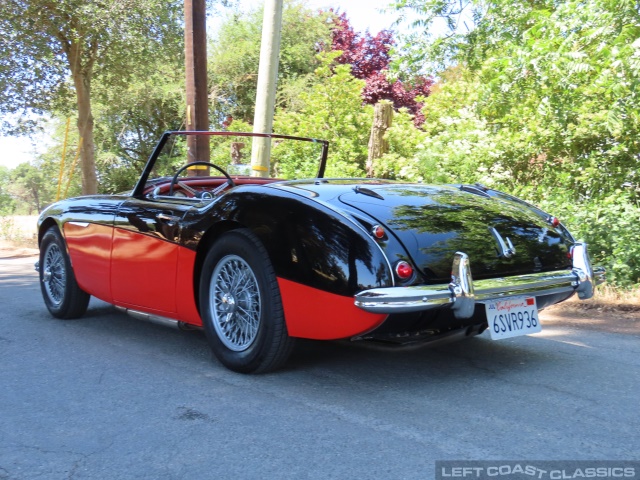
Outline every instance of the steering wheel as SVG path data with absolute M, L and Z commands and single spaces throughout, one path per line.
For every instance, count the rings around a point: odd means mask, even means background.
M 179 175 L 185 170 L 195 165 L 205 165 L 213 168 L 219 171 L 225 176 L 227 180 L 227 184 L 231 187 L 235 187 L 236 185 L 234 181 L 226 171 L 220 167 L 212 163 L 203 161 L 195 161 L 197 162 L 192 162 L 185 165 L 176 171 L 171 181 L 169 189 L 169 196 L 173 196 L 174 186 L 177 184 L 182 188 L 190 193 L 196 197 L 199 192 L 193 189 L 187 185 L 177 180 Z

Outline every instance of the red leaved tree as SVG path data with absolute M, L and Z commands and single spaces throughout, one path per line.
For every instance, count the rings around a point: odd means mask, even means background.
M 332 50 L 339 50 L 344 53 L 337 59 L 338 63 L 351 65 L 353 75 L 357 78 L 365 80 L 366 85 L 362 93 L 364 104 L 375 104 L 381 100 L 388 100 L 392 102 L 395 109 L 406 108 L 414 115 L 414 124 L 419 127 L 425 121 L 421 109 L 423 104 L 416 100 L 417 95 L 425 97 L 429 95 L 433 80 L 429 77 L 419 77 L 414 79 L 408 84 L 399 80 L 389 81 L 386 74 L 389 69 L 391 48 L 395 42 L 392 31 L 384 30 L 373 36 L 368 32 L 361 34 L 354 31 L 344 12 L 335 18 L 335 27 L 332 34 Z

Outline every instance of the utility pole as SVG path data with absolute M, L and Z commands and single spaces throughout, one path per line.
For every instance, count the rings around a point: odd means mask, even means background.
M 206 35 L 206 11 L 205 0 L 184 0 L 185 28 L 185 56 L 186 78 L 186 130 L 199 131 L 209 131 L 208 108 Z M 209 136 L 187 136 L 188 163 L 199 161 L 210 161 Z M 210 168 L 196 166 L 188 170 L 190 176 L 207 176 Z
M 272 133 L 275 104 L 282 22 L 283 0 L 265 0 L 257 90 L 253 133 Z M 253 138 L 251 163 L 253 176 L 264 177 L 269 177 L 271 138 Z

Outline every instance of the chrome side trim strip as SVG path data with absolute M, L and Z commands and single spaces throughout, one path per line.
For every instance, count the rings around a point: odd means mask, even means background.
M 120 311 L 126 313 L 134 318 L 152 323 L 166 327 L 173 328 L 184 331 L 203 330 L 203 327 L 187 323 L 174 319 L 160 316 L 139 311 L 126 308 L 127 307 L 118 306 L 114 305 L 115 308 Z
M 177 320 L 168 318 L 139 311 L 119 306 L 114 306 L 118 310 L 124 312 L 137 319 L 172 328 L 179 329 L 179 321 Z
M 590 265 L 586 243 L 576 243 L 573 248 L 573 265 L 570 271 L 566 270 L 473 281 L 468 256 L 460 251 L 455 254 L 452 267 L 452 280 L 450 284 L 401 287 L 393 287 L 369 289 L 356 294 L 354 304 L 367 312 L 389 314 L 421 311 L 450 305 L 457 319 L 469 318 L 473 315 L 475 304 L 502 297 L 517 295 L 532 295 L 537 296 L 577 292 L 580 299 L 587 299 L 593 295 L 594 287 L 605 280 L 605 271 L 601 266 L 594 271 Z

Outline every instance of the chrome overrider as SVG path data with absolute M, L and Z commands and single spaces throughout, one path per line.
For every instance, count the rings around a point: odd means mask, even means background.
M 450 305 L 456 318 L 463 319 L 473 316 L 475 304 L 503 297 L 518 295 L 527 295 L 538 296 L 576 292 L 580 299 L 592 298 L 595 286 L 605 281 L 605 270 L 601 267 L 593 269 L 588 256 L 586 243 L 576 243 L 572 248 L 572 269 L 474 281 L 471 274 L 469 256 L 459 251 L 454 256 L 452 268 L 452 278 L 450 284 L 377 288 L 363 291 L 355 295 L 355 305 L 368 312 L 389 314 L 421 311 Z

